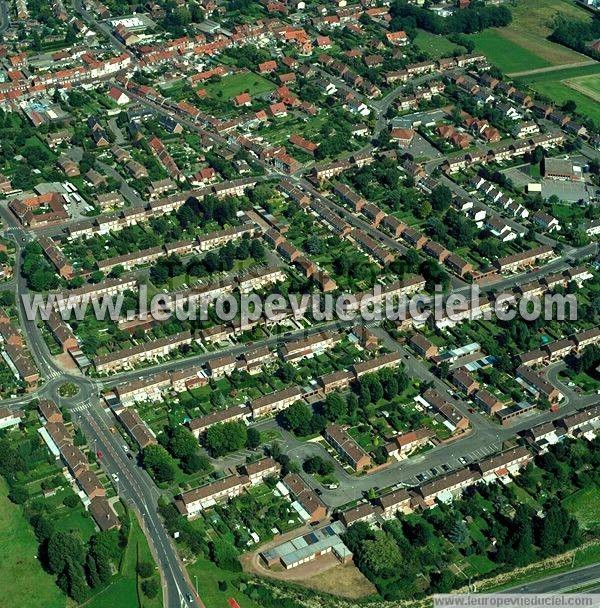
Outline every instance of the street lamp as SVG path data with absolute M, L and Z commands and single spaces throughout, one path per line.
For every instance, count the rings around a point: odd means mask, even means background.
M 194 575 L 195 583 L 196 592 L 196 596 L 198 596 L 198 579 L 197 575 Z

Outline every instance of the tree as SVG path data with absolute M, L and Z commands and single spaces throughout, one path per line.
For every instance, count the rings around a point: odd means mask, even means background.
M 50 571 L 55 574 L 61 574 L 66 568 L 68 563 L 83 564 L 85 556 L 85 552 L 83 544 L 80 537 L 71 532 L 57 531 L 49 539 L 46 552 Z
M 333 421 L 339 420 L 347 414 L 348 410 L 347 404 L 342 396 L 338 392 L 328 393 L 325 399 L 323 410 L 325 416 L 328 420 Z
M 389 578 L 393 577 L 402 567 L 402 556 L 393 538 L 383 532 L 377 531 L 373 540 L 365 540 L 359 554 L 359 563 L 361 567 L 372 573 L 375 577 Z
M 181 461 L 183 471 L 188 474 L 200 472 L 204 472 L 208 473 L 213 469 L 209 459 L 206 455 L 195 452 Z
M 261 436 L 259 431 L 255 427 L 250 427 L 247 432 L 247 436 L 246 447 L 249 449 L 256 449 L 260 445 L 261 441 Z
M 214 457 L 219 457 L 231 452 L 239 450 L 245 447 L 247 440 L 248 431 L 246 425 L 242 422 L 234 421 L 211 426 L 207 431 L 204 438 L 204 445 L 209 452 Z
M 175 477 L 175 466 L 171 457 L 163 447 L 158 445 L 150 445 L 145 447 L 142 453 L 142 463 L 144 467 L 158 483 L 169 483 L 173 481 Z
M 218 538 L 211 542 L 210 549 L 210 558 L 216 565 L 225 570 L 236 572 L 241 570 L 241 566 L 238 560 L 237 552 L 234 546 L 228 542 L 220 538 Z
M 156 578 L 153 577 L 145 580 L 142 582 L 141 587 L 144 594 L 147 597 L 151 599 L 157 596 L 160 588 L 159 584 Z
M 8 498 L 15 504 L 23 504 L 27 501 L 29 497 L 29 493 L 26 487 L 19 485 L 14 485 L 10 490 L 8 494 Z
M 443 212 L 447 210 L 450 206 L 452 201 L 452 193 L 448 186 L 441 184 L 435 187 L 432 191 L 430 197 L 431 205 L 433 209 L 439 212 Z
M 309 406 L 299 401 L 294 403 L 286 410 L 280 413 L 279 419 L 284 427 L 301 436 L 309 435 L 311 432 L 311 424 L 313 416 L 313 412 Z
M 185 427 L 180 425 L 173 429 L 169 441 L 169 449 L 171 453 L 175 458 L 182 459 L 188 458 L 198 451 L 198 442 L 192 433 Z

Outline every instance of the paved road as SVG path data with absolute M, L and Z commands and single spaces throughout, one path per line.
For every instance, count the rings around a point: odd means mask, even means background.
M 600 564 L 595 564 L 554 575 L 535 581 L 507 589 L 500 592 L 505 594 L 512 593 L 557 593 L 575 590 L 582 587 L 586 587 L 600 581 Z M 596 592 L 597 586 L 586 592 Z

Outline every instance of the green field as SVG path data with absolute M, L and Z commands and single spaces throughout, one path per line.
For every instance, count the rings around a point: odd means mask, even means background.
M 569 83 L 584 83 L 590 93 L 595 90 L 596 95 L 600 94 L 597 88 L 600 84 L 600 62 L 592 65 L 575 68 L 569 68 L 527 76 L 519 80 L 524 84 L 529 86 L 534 90 L 550 99 L 556 104 L 560 105 L 568 100 L 572 100 L 576 103 L 578 112 L 600 124 L 600 104 L 589 96 L 572 88 Z
M 581 527 L 587 529 L 592 529 L 600 526 L 600 488 L 596 487 L 592 487 L 582 489 L 564 499 L 563 504 L 577 519 Z
M 510 44 L 504 35 L 505 30 L 495 29 L 489 29 L 469 37 L 475 42 L 475 51 L 485 54 L 488 59 L 502 71 L 506 73 L 516 72 L 528 69 L 536 69 L 551 66 L 550 62 L 525 48 L 514 44 Z
M 47 608 L 66 608 L 66 598 L 55 584 L 53 578 L 43 570 L 37 559 L 38 544 L 33 532 L 18 506 L 12 504 L 7 497 L 8 488 L 4 480 L 0 480 L 0 529 L 2 533 L 0 540 L 0 607 L 18 606 L 22 608 L 36 608 L 40 606 Z
M 445 37 L 441 35 L 436 35 L 423 30 L 418 30 L 418 33 L 413 42 L 423 51 L 427 52 L 433 59 L 437 59 L 443 57 L 451 56 L 455 50 L 464 51 L 463 47 L 455 44 L 450 41 Z
M 549 41 L 547 37 L 552 32 L 552 22 L 557 13 L 561 13 L 578 20 L 590 20 L 590 14 L 567 0 L 521 0 L 511 7 L 513 15 L 513 22 L 506 28 L 490 29 L 471 36 L 476 45 L 476 50 L 483 53 L 504 72 L 509 73 L 533 70 L 550 66 L 579 63 L 590 59 L 567 48 Z
M 565 80 L 565 84 L 576 91 L 588 97 L 597 103 L 600 103 L 600 74 L 593 74 L 595 75 L 585 76 Z
M 243 72 L 223 77 L 219 82 L 209 83 L 204 87 L 209 95 L 213 97 L 222 97 L 222 99 L 230 99 L 246 91 L 252 96 L 270 91 L 276 88 L 273 83 L 259 75 L 252 72 Z

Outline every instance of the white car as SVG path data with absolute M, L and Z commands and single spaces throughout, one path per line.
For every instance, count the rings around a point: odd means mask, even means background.
M 119 478 L 117 474 L 113 473 L 111 476 L 115 483 L 117 483 L 119 482 Z

